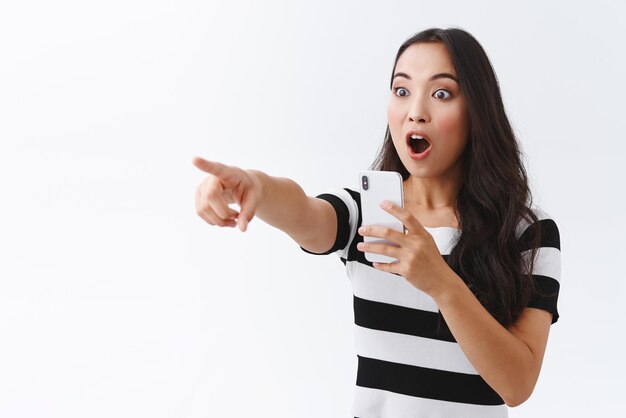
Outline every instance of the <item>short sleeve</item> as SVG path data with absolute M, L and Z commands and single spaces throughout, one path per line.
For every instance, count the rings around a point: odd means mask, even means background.
M 317 255 L 324 255 L 334 253 L 344 260 L 347 259 L 350 244 L 355 237 L 359 216 L 359 211 L 357 202 L 349 189 L 334 188 L 328 190 L 314 197 L 328 201 L 334 209 L 337 217 L 337 230 L 335 242 L 328 251 L 321 253 L 315 253 L 300 247 L 306 253 Z
M 530 301 L 526 306 L 546 310 L 552 314 L 552 325 L 559 319 L 559 313 L 557 307 L 558 296 L 560 291 L 561 265 L 560 236 L 558 227 L 555 221 L 540 209 L 535 207 L 533 211 L 538 218 L 537 222 L 519 228 L 522 232 L 518 239 L 518 243 L 525 265 L 528 266 L 533 247 L 532 243 L 537 233 L 541 236 L 535 259 L 532 273 L 534 292 Z M 528 271 L 527 266 L 524 273 Z

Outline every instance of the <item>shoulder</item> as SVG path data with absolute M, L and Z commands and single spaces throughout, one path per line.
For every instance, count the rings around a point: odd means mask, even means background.
M 342 187 L 336 186 L 338 187 L 332 187 L 327 189 L 322 193 L 316 196 L 317 197 L 327 194 L 333 195 L 340 198 L 345 199 L 351 200 L 360 201 L 360 193 L 354 189 L 350 187 Z
M 524 273 L 531 272 L 533 279 L 533 294 L 527 306 L 531 308 L 542 309 L 552 313 L 552 323 L 556 322 L 559 317 L 557 305 L 561 279 L 561 253 L 559 229 L 555 220 L 551 215 L 537 206 L 530 207 L 537 220 L 521 220 L 518 229 L 520 235 L 517 241 L 517 245 L 524 259 Z M 535 312 L 535 316 L 541 315 Z M 529 256 L 534 254 L 534 258 Z
M 359 215 L 361 206 L 360 193 L 349 187 L 333 187 L 326 190 L 322 193 L 314 197 L 329 201 L 335 208 L 338 212 L 340 208 L 346 210 L 351 216 Z
M 527 214 L 526 214 L 520 218 L 516 227 L 516 236 L 519 238 L 535 221 Z M 538 221 L 549 220 L 554 221 L 550 215 L 537 205 L 534 204 L 530 206 L 531 212 L 535 215 Z
M 328 254 L 332 252 L 336 253 L 344 262 L 351 261 L 362 252 L 356 250 L 356 242 L 358 238 L 356 231 L 361 222 L 361 212 L 360 193 L 349 187 L 333 187 L 327 189 L 322 193 L 314 197 L 325 200 L 331 204 L 336 214 L 337 220 L 337 230 L 335 242 L 330 250 L 324 253 L 315 253 L 318 254 Z
M 360 192 L 357 190 L 351 187 L 343 187 L 342 190 L 350 195 L 352 199 L 356 201 L 356 202 L 360 202 Z
M 552 216 L 537 205 L 534 204 L 529 207 L 531 211 L 535 216 L 537 220 L 533 219 L 527 214 L 520 219 L 516 227 L 516 236 L 523 250 L 531 248 L 531 243 L 538 233 L 540 236 L 540 247 L 552 247 L 560 250 L 560 235 L 557 223 Z

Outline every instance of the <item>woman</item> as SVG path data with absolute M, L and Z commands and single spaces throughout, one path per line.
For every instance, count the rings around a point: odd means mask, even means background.
M 560 239 L 555 221 L 533 204 L 517 141 L 506 116 L 496 77 L 482 46 L 469 34 L 461 29 L 430 29 L 412 36 L 399 49 L 392 73 L 387 130 L 381 150 L 372 168 L 400 172 L 403 178 L 404 208 L 380 204 L 404 223 L 405 234 L 384 227 L 361 225 L 359 192 L 349 189 L 333 189 L 315 197 L 309 197 L 290 179 L 271 177 L 255 169 L 247 171 L 196 158 L 194 164 L 209 174 L 196 193 L 197 213 L 210 224 L 234 227 L 237 223 L 243 232 L 254 215 L 289 234 L 306 252 L 317 254 L 336 253 L 345 265 L 353 286 L 358 370 L 353 411 L 358 417 L 507 417 L 507 406 L 517 406 L 530 397 L 539 375 L 551 324 L 558 320 L 557 302 L 560 274 Z M 371 263 L 364 258 L 364 251 L 392 256 L 399 261 L 388 264 Z M 363 236 L 383 238 L 397 245 L 363 244 Z M 242 208 L 239 214 L 226 205 L 235 202 Z

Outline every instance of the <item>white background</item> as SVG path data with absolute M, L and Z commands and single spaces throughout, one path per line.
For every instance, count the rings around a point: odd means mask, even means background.
M 0 417 L 349 417 L 356 371 L 351 288 L 337 257 L 304 254 L 287 235 L 254 218 L 247 232 L 210 226 L 195 215 L 194 192 L 204 175 L 190 163 L 194 155 L 295 180 L 312 196 L 334 186 L 356 187 L 356 174 L 371 163 L 384 137 L 389 80 L 397 48 L 413 33 L 433 26 L 466 28 L 485 47 L 499 78 L 507 110 L 524 151 L 536 201 L 560 226 L 562 250 L 561 320 L 553 325 L 539 381 L 530 400 L 509 412 L 512 418 L 614 416 L 620 413 L 625 370 L 622 313 L 625 271 L 623 262 L 624 212 L 624 127 L 626 10 L 616 2 L 487 2 L 363 1 L 255 2 L 132 0 L 97 2 L 59 0 L 2 2 L 0 13 Z

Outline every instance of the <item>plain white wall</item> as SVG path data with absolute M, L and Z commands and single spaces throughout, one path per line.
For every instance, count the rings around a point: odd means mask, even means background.
M 458 26 L 471 32 L 483 44 L 497 72 L 509 115 L 522 144 L 537 203 L 556 220 L 561 230 L 562 258 L 561 319 L 552 328 L 540 379 L 530 400 L 509 412 L 511 417 L 614 416 L 620 412 L 625 367 L 622 304 L 624 291 L 623 237 L 624 119 L 626 61 L 621 43 L 626 37 L 625 8 L 618 2 L 385 1 L 253 2 L 134 0 L 95 2 L 61 0 L 2 2 L 0 16 L 0 417 L 345 417 L 349 415 L 356 369 L 351 288 L 338 257 L 305 255 L 288 236 L 255 218 L 246 233 L 209 226 L 194 213 L 194 192 L 204 175 L 190 163 L 195 155 L 296 180 L 310 196 L 336 186 L 356 186 L 356 173 L 370 164 L 381 143 L 385 126 L 389 79 L 397 47 L 414 32 L 433 26 Z

